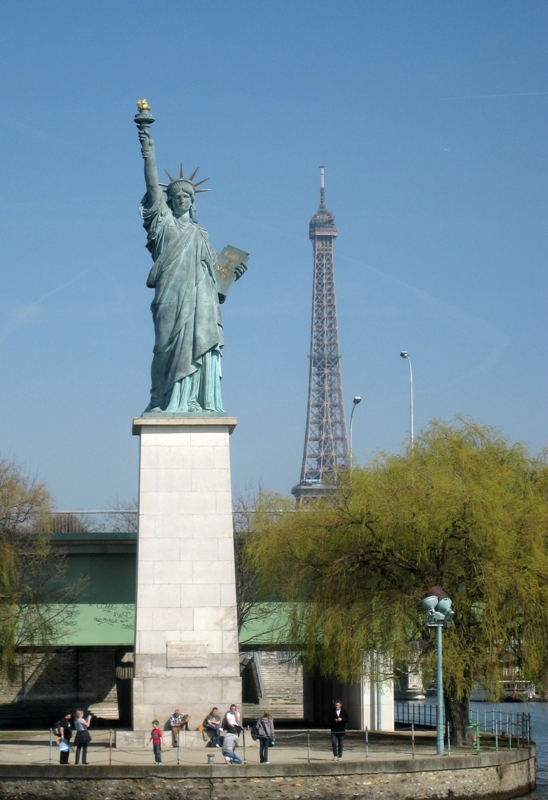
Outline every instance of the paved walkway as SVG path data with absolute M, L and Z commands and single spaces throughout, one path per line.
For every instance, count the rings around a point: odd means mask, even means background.
M 274 764 L 333 763 L 329 731 L 317 730 L 309 731 L 281 730 L 276 732 L 276 746 L 269 751 L 269 762 Z M 49 732 L 17 731 L 12 732 L 2 731 L 0 735 L 0 764 L 59 764 L 59 753 L 55 737 L 50 748 Z M 410 735 L 394 735 L 370 734 L 367 752 L 364 732 L 351 731 L 346 734 L 343 762 L 358 762 L 388 760 L 406 760 L 413 757 Z M 92 742 L 88 748 L 88 763 L 95 765 L 119 765 L 154 764 L 153 747 L 117 748 L 109 745 L 110 733 L 105 730 L 91 730 Z M 207 755 L 214 755 L 214 763 L 222 766 L 225 762 L 220 748 L 172 748 L 169 734 L 164 736 L 163 764 L 187 766 L 207 765 Z M 415 735 L 415 758 L 428 758 L 436 755 L 436 737 L 431 733 Z M 250 741 L 247 735 L 245 749 L 242 735 L 237 752 L 246 763 L 252 765 L 259 765 L 259 744 Z M 453 755 L 475 755 L 475 751 L 468 747 L 451 750 Z M 75 748 L 71 748 L 69 763 L 74 764 Z M 494 742 L 486 742 L 490 751 L 494 749 Z

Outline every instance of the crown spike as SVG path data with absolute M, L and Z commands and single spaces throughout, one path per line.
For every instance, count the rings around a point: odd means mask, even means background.
M 179 179 L 184 179 L 184 177 L 182 163 L 180 165 L 180 170 Z
M 194 185 L 195 187 L 199 186 L 210 179 L 209 177 L 207 178 L 195 183 Z M 203 189 L 202 191 L 204 191 Z
M 195 190 L 195 193 L 203 193 L 211 191 L 210 189 L 199 189 Z
M 164 171 L 168 177 L 171 183 L 172 182 L 175 180 L 169 173 L 165 168 Z
M 199 166 L 193 173 L 190 177 L 189 180 L 192 182 L 199 169 Z

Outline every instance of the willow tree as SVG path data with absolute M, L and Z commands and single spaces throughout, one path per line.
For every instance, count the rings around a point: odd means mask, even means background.
M 455 613 L 453 625 L 444 632 L 444 689 L 446 714 L 457 743 L 462 743 L 471 692 L 476 680 L 495 687 L 509 661 L 526 678 L 545 686 L 548 663 L 548 471 L 543 460 L 532 458 L 522 444 L 511 444 L 495 429 L 458 418 L 450 424 L 434 421 L 420 434 L 406 455 L 381 455 L 368 466 L 342 476 L 338 490 L 314 504 L 302 506 L 275 520 L 264 517 L 262 528 L 248 541 L 247 556 L 260 573 L 265 596 L 279 596 L 290 604 L 290 637 L 301 648 L 304 665 L 347 683 L 361 675 L 364 653 L 373 649 L 387 654 L 396 662 L 406 660 L 411 643 L 419 641 L 423 651 L 422 664 L 426 682 L 434 673 L 435 645 L 419 603 L 431 585 L 441 585 L 452 599 Z
M 246 554 L 246 542 L 258 531 L 263 530 L 266 520 L 270 523 L 280 519 L 291 510 L 294 504 L 293 498 L 282 498 L 275 493 L 268 492 L 260 484 L 256 490 L 253 486 L 248 486 L 244 492 L 237 492 L 234 497 L 233 517 L 234 533 L 234 546 L 238 629 L 241 634 L 243 629 L 258 621 L 270 619 L 272 614 L 271 603 L 261 603 L 261 589 L 259 576 L 256 568 Z
M 8 460 L 0 459 L 0 671 L 5 674 L 10 682 L 14 682 L 19 674 L 18 653 L 24 650 L 46 651 L 65 630 L 73 615 L 73 601 L 83 584 L 78 582 L 70 586 L 64 585 L 65 561 L 63 554 L 52 549 L 50 537 L 52 499 L 45 485 L 26 475 L 19 466 Z

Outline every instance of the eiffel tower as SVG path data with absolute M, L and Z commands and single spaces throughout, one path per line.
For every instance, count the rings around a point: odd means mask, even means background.
M 324 494 L 326 490 L 324 480 L 339 471 L 347 468 L 349 455 L 344 410 L 341 375 L 333 258 L 333 246 L 337 233 L 334 216 L 327 210 L 325 203 L 324 166 L 320 166 L 320 206 L 309 225 L 309 237 L 312 242 L 314 254 L 314 272 L 308 402 L 305 441 L 300 481 L 291 491 L 299 503 Z

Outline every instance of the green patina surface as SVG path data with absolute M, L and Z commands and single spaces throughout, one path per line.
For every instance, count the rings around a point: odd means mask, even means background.
M 74 606 L 74 611 L 67 627 L 65 635 L 58 640 L 57 646 L 102 646 L 106 645 L 133 646 L 134 642 L 135 616 L 135 603 L 100 602 L 102 603 L 79 603 Z M 239 639 L 240 645 L 247 648 L 277 646 L 287 642 L 287 638 L 284 634 L 287 628 L 287 608 L 282 604 L 270 604 L 258 607 L 260 618 L 252 620 L 241 628 Z
M 134 642 L 135 616 L 135 603 L 103 602 L 99 603 L 79 603 L 74 606 L 74 612 L 67 627 L 65 635 L 58 640 L 57 646 L 102 646 L 106 645 L 133 646 Z M 284 632 L 287 626 L 287 610 L 281 603 L 259 606 L 260 617 L 243 626 L 239 636 L 240 646 L 253 647 L 278 645 L 284 641 Z
M 239 644 L 248 648 L 261 646 L 265 647 L 272 646 L 279 646 L 288 642 L 288 620 L 289 604 L 281 603 L 257 604 L 253 618 L 247 623 L 242 626 L 239 636 Z
M 52 542 L 66 553 L 67 568 L 65 583 L 70 584 L 83 579 L 84 585 L 77 602 L 74 607 L 65 634 L 57 641 L 57 646 L 133 646 L 135 625 L 136 569 L 136 533 L 91 533 L 53 534 Z
M 133 646 L 135 625 L 136 573 L 136 533 L 95 533 L 53 534 L 52 541 L 67 554 L 67 571 L 65 580 L 67 584 L 82 579 L 86 581 L 63 637 L 58 640 L 57 646 Z M 240 645 L 249 649 L 260 646 L 278 646 L 288 638 L 283 635 L 287 628 L 288 605 L 280 603 L 258 604 L 251 620 L 243 626 L 239 637 Z
M 107 645 L 124 646 L 134 646 L 135 616 L 135 604 L 113 603 L 80 603 L 75 606 L 74 612 L 63 636 L 57 641 L 57 646 L 103 646 Z

